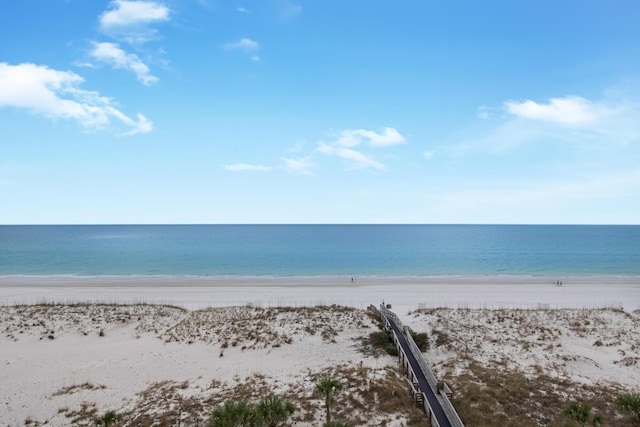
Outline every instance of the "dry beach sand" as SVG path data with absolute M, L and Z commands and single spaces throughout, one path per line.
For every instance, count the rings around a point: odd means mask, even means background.
M 633 279 L 601 278 L 553 285 L 553 280 L 468 279 L 390 280 L 357 278 L 353 284 L 340 279 L 240 279 L 234 280 L 183 278 L 0 278 L 0 426 L 42 425 L 94 425 L 94 419 L 111 409 L 122 415 L 126 425 L 189 425 L 203 425 L 211 409 L 229 399 L 258 400 L 272 392 L 297 404 L 291 425 L 318 426 L 324 421 L 323 399 L 314 392 L 316 381 L 326 376 L 338 377 L 346 387 L 337 397 L 336 417 L 358 425 L 424 425 L 424 419 L 411 403 L 407 384 L 397 369 L 397 359 L 367 345 L 369 335 L 379 328 L 365 310 L 369 304 L 390 303 L 403 322 L 417 331 L 430 333 L 430 349 L 425 353 L 437 375 L 453 386 L 456 404 L 466 425 L 563 425 L 562 406 L 573 400 L 588 401 L 612 425 L 633 425 L 611 403 L 611 395 L 640 389 L 640 284 Z

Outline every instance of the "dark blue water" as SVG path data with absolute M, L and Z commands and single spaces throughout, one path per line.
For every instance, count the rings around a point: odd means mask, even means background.
M 535 276 L 636 276 L 640 275 L 640 226 L 452 225 L 148 225 L 103 225 L 99 226 L 0 226 L 0 275 L 63 275 L 96 276 L 108 275 L 229 276 L 237 277 L 252 276 L 445 276 L 455 275 L 472 276 L 514 275 Z

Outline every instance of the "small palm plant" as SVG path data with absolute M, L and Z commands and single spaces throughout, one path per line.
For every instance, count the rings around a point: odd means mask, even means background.
M 295 411 L 295 406 L 290 402 L 284 400 L 277 396 L 271 395 L 260 402 L 257 406 L 257 414 L 261 420 L 262 423 L 268 427 L 276 427 L 286 422 Z
M 335 401 L 334 394 L 339 391 L 342 390 L 343 386 L 338 380 L 331 378 L 326 377 L 322 380 L 316 384 L 316 388 L 319 393 L 323 396 L 325 400 L 326 416 L 326 423 L 331 423 L 331 408 Z
M 257 427 L 258 425 L 257 415 L 252 405 L 251 405 L 245 401 L 239 401 L 237 402 L 225 402 L 224 405 L 213 410 L 210 417 L 209 422 L 209 427 Z

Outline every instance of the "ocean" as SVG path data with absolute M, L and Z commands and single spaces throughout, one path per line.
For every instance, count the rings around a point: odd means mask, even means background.
M 266 277 L 376 277 L 498 276 L 556 277 L 571 276 L 640 276 L 640 226 L 576 225 L 138 225 L 12 226 L 0 226 L 0 276 L 200 276 L 229 278 Z

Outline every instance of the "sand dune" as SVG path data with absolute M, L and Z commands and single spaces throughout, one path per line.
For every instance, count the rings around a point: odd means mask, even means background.
M 572 400 L 589 401 L 599 413 L 617 420 L 615 425 L 631 425 L 611 402 L 615 394 L 640 388 L 640 331 L 639 292 L 636 284 L 587 284 L 558 286 L 521 282 L 516 290 L 508 284 L 449 283 L 446 289 L 434 283 L 413 283 L 334 286 L 305 285 L 177 286 L 126 285 L 112 287 L 50 284 L 26 287 L 0 283 L 0 351 L 3 359 L 0 368 L 0 425 L 93 425 L 95 418 L 111 409 L 123 415 L 126 425 L 176 425 L 203 425 L 211 409 L 230 399 L 257 400 L 273 392 L 293 401 L 298 408 L 291 422 L 299 426 L 318 426 L 324 420 L 323 401 L 314 390 L 316 381 L 329 374 L 346 384 L 336 403 L 336 416 L 357 425 L 421 425 L 425 420 L 414 406 L 395 358 L 368 346 L 368 336 L 379 328 L 363 308 L 384 298 L 407 325 L 430 334 L 430 348 L 426 354 L 437 374 L 454 388 L 456 404 L 468 425 L 506 425 L 513 420 L 519 425 L 563 425 L 562 407 Z M 139 303 L 172 302 L 172 306 Z

